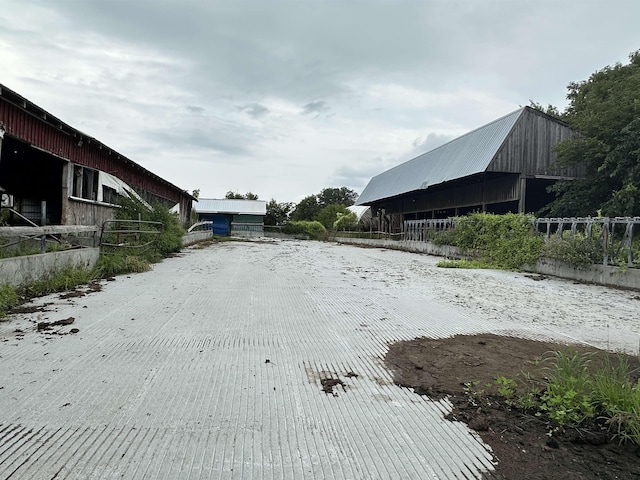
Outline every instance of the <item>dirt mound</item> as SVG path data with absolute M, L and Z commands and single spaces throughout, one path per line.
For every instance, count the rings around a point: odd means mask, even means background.
M 533 379 L 544 379 L 548 365 L 545 360 L 552 351 L 565 350 L 588 352 L 596 349 L 484 334 L 473 336 L 457 336 L 444 339 L 420 338 L 391 345 L 385 360 L 394 373 L 395 382 L 401 386 L 413 388 L 415 392 L 435 399 L 448 397 L 455 407 L 448 419 L 466 422 L 491 447 L 498 462 L 497 469 L 488 478 L 509 479 L 518 478 L 536 480 L 561 478 L 565 480 L 580 479 L 629 479 L 640 478 L 640 449 L 634 446 L 621 446 L 612 440 L 600 428 L 568 429 L 549 434 L 548 423 L 541 418 L 520 413 L 507 407 L 502 398 L 498 396 L 495 381 L 500 376 L 517 380 L 522 378 L 527 371 Z M 637 370 L 640 365 L 637 357 L 628 357 L 631 370 Z M 617 356 L 610 353 L 611 362 L 616 362 Z

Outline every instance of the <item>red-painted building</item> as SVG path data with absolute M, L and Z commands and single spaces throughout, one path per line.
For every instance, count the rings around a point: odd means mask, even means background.
M 75 129 L 8 88 L 0 84 L 0 185 L 4 204 L 35 223 L 40 223 L 42 201 L 46 201 L 47 224 L 80 225 L 94 225 L 113 218 L 118 195 L 137 196 L 150 204 L 161 203 L 178 212 L 182 223 L 186 224 L 189 218 L 194 198 L 187 192 L 149 171 L 95 139 Z

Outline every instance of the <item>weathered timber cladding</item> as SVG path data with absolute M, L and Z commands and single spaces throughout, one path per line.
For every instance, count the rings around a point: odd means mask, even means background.
M 549 120 L 549 117 L 532 109 L 525 109 L 522 115 L 491 162 L 486 171 L 518 173 L 528 176 L 534 175 L 575 177 L 580 175 L 581 171 L 578 167 L 561 170 L 554 166 L 556 155 L 553 148 L 556 144 L 573 136 L 571 129 L 562 122 Z
M 520 181 L 518 175 L 505 175 L 499 178 L 487 179 L 483 175 L 479 175 L 476 182 L 462 185 L 458 185 L 435 191 L 428 191 L 384 202 L 380 208 L 384 208 L 387 213 L 411 213 L 467 207 L 481 207 L 485 205 L 514 201 L 519 199 L 520 193 Z

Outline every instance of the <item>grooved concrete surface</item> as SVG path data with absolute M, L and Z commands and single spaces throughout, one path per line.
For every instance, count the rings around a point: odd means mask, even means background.
M 103 291 L 68 300 L 53 296 L 36 300 L 35 305 L 46 305 L 46 312 L 14 315 L 0 326 L 0 479 L 391 479 L 406 478 L 471 479 L 493 469 L 491 450 L 463 424 L 444 420 L 451 406 L 445 401 L 434 402 L 394 385 L 383 360 L 389 342 L 428 335 L 438 337 L 482 331 L 536 337 L 575 338 L 629 349 L 638 337 L 637 327 L 625 319 L 637 317 L 638 309 L 631 294 L 553 280 L 538 282 L 511 272 L 438 270 L 434 257 L 377 249 L 366 249 L 322 243 L 281 241 L 272 243 L 238 242 L 187 249 L 184 254 L 157 264 L 151 272 L 120 277 L 103 285 Z M 610 327 L 593 322 L 580 330 L 558 320 L 586 297 L 614 296 L 613 302 L 627 301 L 630 309 L 612 320 L 620 331 L 612 335 Z M 549 316 L 539 314 L 547 308 L 540 304 L 533 315 L 507 304 L 518 299 L 512 289 L 534 302 L 555 292 L 567 300 Z M 38 332 L 34 321 L 54 321 L 73 316 L 76 322 L 58 329 L 61 334 L 78 327 L 79 333 L 62 335 Z M 331 394 L 322 391 L 321 379 L 341 380 Z

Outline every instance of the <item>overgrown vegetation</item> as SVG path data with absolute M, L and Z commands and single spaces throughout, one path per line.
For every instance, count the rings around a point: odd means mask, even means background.
M 438 262 L 436 266 L 443 268 L 460 268 L 469 269 L 490 268 L 488 264 L 481 260 L 457 259 L 452 260 L 443 260 Z
M 313 240 L 322 240 L 326 238 L 327 233 L 325 227 L 319 221 L 289 221 L 282 229 L 282 233 L 293 235 L 301 235 Z
M 628 359 L 620 353 L 612 360 L 610 354 L 603 352 L 580 352 L 569 350 L 550 352 L 535 375 L 525 371 L 520 378 L 496 377 L 493 383 L 482 385 L 478 382 L 469 382 L 465 388 L 470 401 L 479 404 L 495 394 L 507 407 L 531 414 L 547 422 L 549 436 L 560 430 L 570 428 L 595 428 L 607 433 L 622 443 L 629 442 L 640 445 L 640 392 L 636 372 L 630 372 Z
M 184 232 L 179 223 L 178 217 L 162 205 L 154 205 L 152 210 L 139 200 L 121 197 L 121 207 L 116 214 L 119 220 L 140 220 L 161 223 L 155 226 L 146 224 L 144 230 L 156 230 L 158 234 L 135 233 L 136 240 L 142 244 L 149 240 L 154 240 L 148 248 L 138 249 L 115 248 L 109 250 L 107 254 L 101 254 L 96 266 L 91 270 L 84 268 L 65 268 L 52 273 L 47 277 L 21 287 L 14 287 L 10 285 L 0 286 L 0 317 L 4 316 L 10 309 L 31 298 L 72 289 L 80 285 L 89 283 L 95 279 L 112 277 L 121 274 L 143 272 L 151 269 L 151 264 L 159 261 L 163 258 L 180 251 Z
M 527 215 L 513 214 L 497 215 L 486 213 L 474 213 L 468 216 L 456 218 L 456 225 L 454 229 L 436 233 L 432 239 L 435 243 L 453 245 L 458 247 L 465 253 L 478 255 L 480 261 L 487 267 L 511 270 L 520 270 L 525 265 L 534 265 L 539 257 L 543 241 L 534 231 L 531 222 L 532 217 Z
M 601 263 L 603 256 L 603 250 L 597 238 L 592 237 L 588 237 L 580 233 L 569 235 L 569 231 L 561 237 L 556 235 L 551 236 L 544 244 L 541 250 L 541 256 L 556 259 L 564 262 L 576 268 L 586 268 L 594 264 Z

